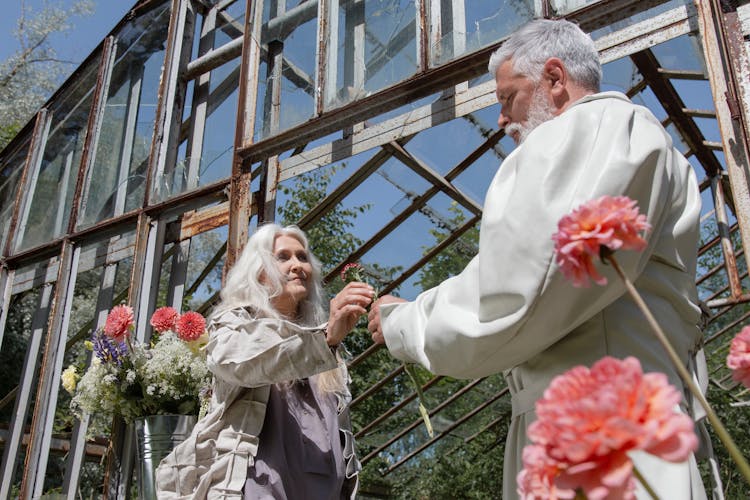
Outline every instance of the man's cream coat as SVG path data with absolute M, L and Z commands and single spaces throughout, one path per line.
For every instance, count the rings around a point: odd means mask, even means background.
M 516 476 L 521 467 L 521 449 L 527 444 L 525 430 L 534 418 L 534 404 L 553 377 L 576 365 L 590 366 L 603 356 L 637 356 L 646 372 L 664 372 L 675 386 L 682 387 L 676 371 L 612 268 L 598 264 L 597 269 L 609 280 L 607 285 L 575 289 L 554 264 L 552 236 L 561 218 L 583 203 L 604 195 L 625 195 L 636 200 L 652 228 L 647 237 L 648 245 L 643 252 L 619 251 L 616 257 L 670 338 L 685 365 L 695 372 L 695 358 L 701 342 L 695 280 L 701 199 L 695 176 L 687 160 L 673 147 L 671 137 L 648 109 L 632 104 L 622 93 L 606 92 L 584 97 L 556 118 L 539 126 L 503 163 L 487 191 L 480 231 L 479 253 L 460 274 L 419 295 L 413 303 L 383 306 L 383 330 L 388 349 L 399 359 L 421 363 L 434 373 L 462 378 L 474 378 L 504 371 L 512 396 L 513 415 L 505 452 L 504 499 L 516 498 Z M 685 499 L 705 497 L 695 464 L 675 465 L 639 456 L 641 467 L 663 498 Z M 692 411 L 692 401 L 686 402 L 685 411 Z

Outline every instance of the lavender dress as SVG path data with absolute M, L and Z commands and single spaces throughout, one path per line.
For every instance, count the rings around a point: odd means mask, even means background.
M 307 499 L 316 500 L 349 498 L 351 491 L 346 476 L 342 448 L 342 438 L 339 432 L 339 420 L 336 395 L 322 393 L 317 389 L 316 376 L 289 384 L 276 384 L 271 387 L 263 428 L 259 436 L 259 448 L 254 464 L 248 468 L 248 474 L 243 493 L 245 500 L 266 499 Z

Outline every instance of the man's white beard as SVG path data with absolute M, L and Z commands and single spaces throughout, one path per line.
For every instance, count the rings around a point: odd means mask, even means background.
M 540 85 L 537 85 L 532 96 L 528 111 L 527 119 L 524 122 L 511 124 L 505 127 L 505 133 L 510 136 L 514 133 L 518 134 L 517 145 L 523 143 L 531 132 L 538 126 L 555 117 L 552 106 L 548 103 Z

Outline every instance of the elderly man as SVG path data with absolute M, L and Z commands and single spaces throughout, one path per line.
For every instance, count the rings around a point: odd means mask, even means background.
M 371 308 L 369 328 L 375 342 L 384 343 L 396 358 L 421 364 L 434 373 L 471 379 L 503 371 L 511 392 L 513 412 L 505 453 L 504 500 L 514 498 L 527 427 L 534 419 L 534 405 L 553 377 L 576 365 L 590 366 L 604 356 L 639 358 L 645 372 L 664 372 L 675 387 L 683 387 L 678 375 L 613 269 L 597 264 L 597 270 L 609 280 L 605 287 L 573 288 L 555 264 L 552 237 L 560 218 L 581 204 L 604 195 L 625 195 L 637 201 L 652 228 L 645 251 L 619 251 L 618 260 L 661 323 L 684 362 L 694 373 L 702 336 L 698 326 L 700 313 L 695 286 L 700 198 L 698 186 L 690 165 L 673 146 L 669 135 L 649 110 L 633 104 L 623 93 L 599 91 L 601 67 L 592 39 L 569 21 L 536 20 L 516 31 L 492 56 L 488 66 L 496 81 L 496 94 L 501 107 L 498 124 L 519 145 L 503 163 L 487 191 L 478 254 L 460 274 L 419 295 L 413 303 L 385 295 Z M 687 499 L 706 498 L 694 457 L 684 464 L 671 464 L 647 455 L 636 455 L 635 462 L 662 498 Z M 692 403 L 687 397 L 682 411 L 692 412 Z

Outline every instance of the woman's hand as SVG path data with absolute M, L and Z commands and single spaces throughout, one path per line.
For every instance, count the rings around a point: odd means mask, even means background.
M 375 293 L 373 287 L 365 283 L 359 282 L 349 282 L 330 302 L 330 311 L 328 325 L 326 333 L 326 338 L 328 346 L 333 346 L 338 345 L 353 328 L 358 320 L 362 315 L 367 313 L 366 307 L 371 303 Z

